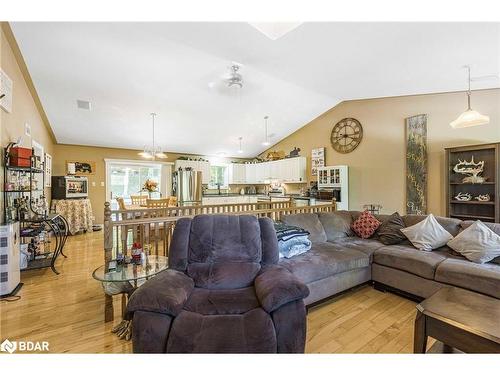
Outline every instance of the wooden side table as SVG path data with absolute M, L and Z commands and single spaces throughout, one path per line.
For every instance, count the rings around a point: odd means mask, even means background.
M 444 352 L 452 352 L 454 348 L 467 353 L 500 353 L 500 300 L 462 289 L 453 287 L 445 287 L 418 305 L 414 331 L 414 353 L 426 353 L 427 339 L 430 336 L 442 342 Z

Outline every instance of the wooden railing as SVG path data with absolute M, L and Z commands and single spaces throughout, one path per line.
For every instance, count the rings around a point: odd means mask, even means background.
M 130 246 L 134 242 L 138 242 L 148 247 L 150 255 L 157 255 L 168 256 L 170 244 L 177 219 L 185 217 L 191 217 L 201 214 L 227 214 L 232 215 L 245 214 L 254 215 L 258 217 L 268 217 L 275 221 L 281 220 L 281 216 L 302 213 L 332 212 L 336 210 L 336 204 L 308 206 L 297 207 L 291 206 L 289 202 L 270 202 L 246 204 L 235 204 L 179 207 L 155 209 L 111 210 L 110 203 L 106 201 L 104 212 L 104 259 L 106 267 L 119 253 L 128 255 Z M 113 312 L 112 297 L 106 295 L 105 306 L 105 322 L 113 320 Z

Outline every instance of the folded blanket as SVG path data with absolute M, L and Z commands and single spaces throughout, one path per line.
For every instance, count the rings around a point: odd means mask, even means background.
M 300 236 L 296 236 L 291 238 L 287 240 L 278 240 L 279 254 L 279 258 L 290 258 L 297 255 L 307 252 L 311 249 L 311 242 L 308 238 L 308 235 L 304 235 Z
M 310 233 L 306 230 L 302 228 L 285 224 L 281 222 L 275 222 L 274 225 L 278 240 L 283 240 L 285 241 L 295 237 L 308 236 Z

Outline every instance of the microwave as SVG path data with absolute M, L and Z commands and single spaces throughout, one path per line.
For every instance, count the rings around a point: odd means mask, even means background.
M 52 199 L 65 199 L 84 198 L 88 198 L 88 181 L 87 177 L 75 176 L 52 176 Z

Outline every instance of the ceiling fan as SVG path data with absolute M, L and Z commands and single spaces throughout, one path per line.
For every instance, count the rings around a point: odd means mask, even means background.
M 239 92 L 244 86 L 244 82 L 243 77 L 241 71 L 243 67 L 243 64 L 233 61 L 227 68 L 226 73 L 222 75 L 218 81 L 211 81 L 208 85 L 211 90 L 216 88 L 220 90 L 237 91 Z

